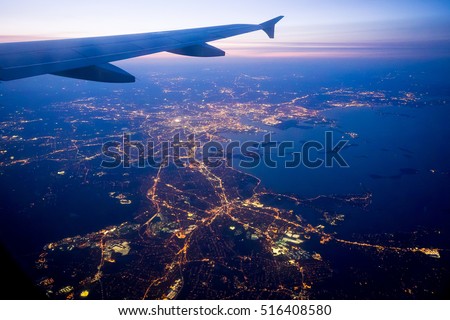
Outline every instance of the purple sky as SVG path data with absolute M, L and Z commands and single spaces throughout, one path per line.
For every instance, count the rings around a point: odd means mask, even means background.
M 436 0 L 419 1 L 415 0 L 379 0 L 375 1 L 347 0 L 316 0 L 240 1 L 230 0 L 224 1 L 204 0 L 188 1 L 174 0 L 160 1 L 136 0 L 124 1 L 112 0 L 42 1 L 16 0 L 2 3 L 0 14 L 0 42 L 134 33 L 187 28 L 234 23 L 258 23 L 279 15 L 287 16 L 279 23 L 276 40 L 271 41 L 261 32 L 220 41 L 217 45 L 226 50 L 232 56 L 273 57 L 304 57 L 403 56 L 450 56 L 450 1 Z

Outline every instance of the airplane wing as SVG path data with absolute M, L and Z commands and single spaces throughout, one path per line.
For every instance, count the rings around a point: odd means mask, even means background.
M 136 81 L 134 76 L 116 66 L 109 63 L 111 62 L 165 51 L 176 54 L 200 57 L 207 57 L 224 56 L 225 52 L 209 44 L 209 42 L 259 30 L 263 30 L 270 38 L 274 38 L 274 25 L 284 17 L 280 16 L 271 20 L 257 25 L 247 24 L 238 24 L 201 28 L 171 31 L 115 36 L 57 40 L 37 41 L 10 43 L 0 43 L 0 81 L 6 81 L 47 74 L 94 81 L 116 83 L 126 83 Z

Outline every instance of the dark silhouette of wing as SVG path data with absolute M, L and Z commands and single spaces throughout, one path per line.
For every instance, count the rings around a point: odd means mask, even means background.
M 257 25 L 247 24 L 238 24 L 201 28 L 172 31 L 125 35 L 74 39 L 5 43 L 0 43 L 0 80 L 6 81 L 46 74 L 52 74 L 61 76 L 94 81 L 123 83 L 136 81 L 133 75 L 109 63 L 111 62 L 166 51 L 176 54 L 200 57 L 209 57 L 224 56 L 225 52 L 208 44 L 208 42 L 256 31 L 263 30 L 270 38 L 274 37 L 275 24 L 284 17 L 280 16 L 271 20 Z

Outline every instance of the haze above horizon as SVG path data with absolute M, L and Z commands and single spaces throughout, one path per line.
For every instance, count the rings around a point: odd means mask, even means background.
M 161 2 L 137 0 L 127 4 L 117 0 L 101 0 L 94 2 L 84 0 L 55 2 L 47 0 L 37 2 L 29 0 L 20 0 L 3 3 L 0 15 L 0 42 L 23 41 L 125 34 L 180 29 L 239 23 L 259 23 L 279 15 L 286 16 L 277 27 L 275 41 L 269 41 L 264 33 L 251 34 L 214 42 L 231 56 L 244 57 L 379 57 L 408 57 L 417 58 L 450 57 L 450 2 L 441 0 L 421 1 L 416 0 L 380 1 L 358 1 L 354 0 L 332 1 L 281 0 L 276 2 L 244 1 L 207 1 L 203 0 L 192 2 L 173 0 Z M 169 54 L 160 54 L 159 57 L 167 57 Z

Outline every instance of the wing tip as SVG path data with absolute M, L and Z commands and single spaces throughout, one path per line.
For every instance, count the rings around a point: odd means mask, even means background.
M 267 21 L 260 24 L 260 26 L 265 33 L 269 36 L 269 38 L 273 39 L 275 35 L 275 26 L 280 20 L 284 18 L 284 16 L 282 15 Z

